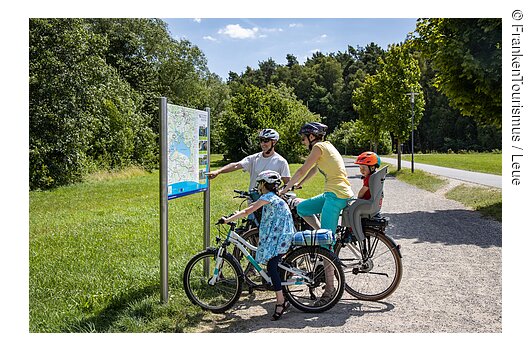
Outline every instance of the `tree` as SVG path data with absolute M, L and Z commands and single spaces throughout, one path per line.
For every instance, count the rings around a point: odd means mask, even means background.
M 148 126 L 148 117 L 140 111 L 141 97 L 123 81 L 114 68 L 106 64 L 105 56 L 108 42 L 104 36 L 92 32 L 89 25 L 82 19 L 30 19 L 30 44 L 29 87 L 30 91 L 29 112 L 29 129 L 30 189 L 43 189 L 72 183 L 80 180 L 84 174 L 99 167 L 107 168 L 124 166 L 134 163 L 145 165 L 153 161 L 154 135 Z
M 159 75 L 161 58 L 165 56 L 167 49 L 172 46 L 172 40 L 167 30 L 167 25 L 160 19 L 126 18 L 121 19 L 103 18 L 87 19 L 91 31 L 105 37 L 108 43 L 105 53 L 105 60 L 107 64 L 115 68 L 122 79 L 128 83 L 132 89 L 139 93 L 142 98 L 140 107 L 144 114 L 151 117 L 150 126 L 154 132 L 158 132 L 158 97 L 166 94 L 162 92 Z
M 353 155 L 357 155 L 367 150 L 372 150 L 383 154 L 391 153 L 391 143 L 390 134 L 387 132 L 383 132 L 377 142 L 380 146 L 378 150 L 373 149 L 374 138 L 370 128 L 365 125 L 360 119 L 353 121 L 344 122 L 332 132 L 327 139 L 340 151 L 344 154 Z
M 383 115 L 381 110 L 380 97 L 385 92 L 381 85 L 381 79 L 378 80 L 375 75 L 373 76 L 368 75 L 360 87 L 359 87 L 353 92 L 352 96 L 354 103 L 353 107 L 359 114 L 359 119 L 362 123 L 367 134 L 369 135 L 370 147 L 374 152 L 378 152 L 378 144 L 382 137 L 385 130 L 385 126 L 383 120 Z
M 212 125 L 216 123 L 228 97 L 228 89 L 219 77 L 208 72 L 205 55 L 187 40 L 178 41 L 171 38 L 164 23 L 155 19 L 30 19 L 30 62 L 29 66 L 30 110 L 30 189 L 44 189 L 76 182 L 89 172 L 101 169 L 114 169 L 134 164 L 150 169 L 157 165 L 158 97 L 167 96 L 170 102 L 196 108 L 211 107 Z
M 478 19 L 466 18 L 454 19 L 443 18 L 439 19 L 422 19 L 418 21 L 416 29 L 418 36 L 415 40 L 416 47 L 431 61 L 436 74 L 433 83 L 438 90 L 448 97 L 449 104 L 460 111 L 462 115 L 474 117 L 480 124 L 490 124 L 501 128 L 502 76 L 501 58 L 502 40 L 502 22 L 500 18 L 488 18 Z
M 232 97 L 229 104 L 220 121 L 220 136 L 225 152 L 225 158 L 235 161 L 260 150 L 257 135 L 259 131 L 265 128 L 274 128 L 280 133 L 280 140 L 277 146 L 278 152 L 290 162 L 299 162 L 305 150 L 299 139 L 298 131 L 303 124 L 310 121 L 318 121 L 319 117 L 311 113 L 301 101 L 297 100 L 292 90 L 283 84 L 277 87 L 271 83 L 264 89 L 251 85 L 244 85 L 239 92 Z
M 398 165 L 398 170 L 401 170 L 401 142 L 408 140 L 412 130 L 412 128 L 416 128 L 420 122 L 424 108 L 424 103 L 423 93 L 421 89 L 420 80 L 421 74 L 418 62 L 409 51 L 409 47 L 405 45 L 391 45 L 385 56 L 385 59 L 380 72 L 376 74 L 377 83 L 381 88 L 378 95 L 377 105 L 380 110 L 383 124 L 385 127 L 397 141 Z M 412 114 L 410 97 L 406 95 L 412 91 L 418 93 L 415 98 L 414 109 L 414 126 L 411 125 Z
M 344 84 L 342 76 L 342 68 L 340 63 L 333 57 L 324 55 L 318 52 L 306 62 L 306 67 L 310 69 L 311 73 L 311 78 L 310 95 L 307 101 L 310 110 L 320 115 L 324 123 L 332 130 L 342 122 L 346 117 L 340 108 L 340 101 Z

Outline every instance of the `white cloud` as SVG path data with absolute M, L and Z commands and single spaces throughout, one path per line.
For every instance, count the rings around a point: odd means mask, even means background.
M 262 32 L 268 32 L 272 33 L 279 32 L 283 32 L 283 29 L 281 28 L 260 28 L 259 30 Z
M 203 39 L 206 40 L 213 41 L 217 41 L 217 39 L 213 38 L 214 37 L 207 35 L 209 36 L 203 36 Z
M 291 23 L 290 25 L 289 23 L 289 28 L 302 27 L 304 26 L 300 23 Z
M 194 18 L 193 21 L 199 23 L 201 23 L 201 18 Z
M 230 24 L 225 27 L 219 30 L 218 33 L 219 34 L 225 35 L 236 39 L 244 39 L 255 38 L 257 34 L 258 30 L 258 28 L 257 27 L 251 28 L 244 28 L 242 27 L 238 24 Z
M 310 40 L 304 41 L 307 43 L 320 43 L 324 42 L 328 38 L 327 34 L 323 34 L 318 36 Z

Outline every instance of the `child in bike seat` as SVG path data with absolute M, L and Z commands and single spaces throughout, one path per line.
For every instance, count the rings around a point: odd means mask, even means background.
M 272 320 L 278 320 L 290 305 L 285 299 L 282 292 L 281 280 L 278 266 L 281 256 L 289 250 L 295 229 L 291 213 L 289 207 L 285 201 L 278 196 L 279 187 L 281 183 L 281 175 L 275 171 L 269 170 L 264 170 L 257 177 L 257 186 L 258 190 L 261 194 L 260 198 L 245 209 L 241 210 L 226 218 L 222 218 L 225 223 L 237 220 L 242 217 L 247 216 L 262 207 L 263 207 L 261 222 L 259 228 L 259 242 L 256 254 L 256 261 L 261 264 L 267 264 L 267 271 L 272 280 L 273 287 L 276 294 L 276 304 L 274 312 L 272 316 Z
M 381 163 L 380 158 L 376 153 L 372 152 L 364 152 L 358 156 L 354 164 L 359 164 L 360 171 L 362 176 L 363 184 L 357 196 L 358 199 L 363 199 L 370 200 L 371 196 L 369 185 L 369 179 L 372 174 L 376 172 Z

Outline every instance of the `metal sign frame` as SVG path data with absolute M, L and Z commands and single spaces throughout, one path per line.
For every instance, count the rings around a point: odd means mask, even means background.
M 168 198 L 168 135 L 167 100 L 166 96 L 159 99 L 160 129 L 160 153 L 159 187 L 160 227 L 160 278 L 161 284 L 160 291 L 162 303 L 167 303 L 169 294 L 168 285 L 168 205 L 169 199 L 177 198 L 183 195 L 176 195 Z M 186 192 L 184 195 L 203 192 L 203 247 L 205 248 L 209 245 L 210 239 L 210 183 L 207 179 L 207 184 L 206 188 L 195 191 Z M 210 171 L 210 108 L 206 108 L 207 116 L 207 171 Z

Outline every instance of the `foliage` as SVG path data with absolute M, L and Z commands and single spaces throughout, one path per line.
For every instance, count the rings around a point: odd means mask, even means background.
M 253 85 L 264 88 L 271 83 L 277 85 L 282 83 L 293 88 L 295 94 L 312 112 L 320 115 L 323 121 L 332 131 L 344 121 L 356 120 L 358 114 L 353 110 L 351 101 L 352 91 L 363 81 L 366 74 L 373 74 L 379 65 L 378 58 L 382 56 L 384 52 L 377 44 L 372 43 L 363 48 L 359 47 L 355 48 L 348 46 L 347 51 L 325 55 L 320 52 L 314 53 L 304 64 L 300 64 L 295 56 L 291 54 L 286 55 L 287 65 L 281 65 L 270 59 L 258 63 L 258 69 L 253 69 L 249 67 L 240 75 L 230 71 L 228 83 L 233 93 L 237 93 L 242 86 Z
M 418 48 L 432 63 L 436 73 L 433 83 L 436 88 L 448 97 L 449 104 L 460 111 L 465 116 L 470 116 L 474 118 L 481 124 L 489 124 L 501 127 L 501 117 L 502 88 L 501 79 L 502 75 L 501 62 L 502 22 L 500 18 L 485 18 L 481 19 L 465 18 L 434 18 L 418 20 L 416 30 L 418 36 L 415 41 Z
M 486 151 L 502 147 L 502 135 L 501 130 L 493 126 L 485 125 L 478 125 L 474 118 L 462 115 L 459 111 L 451 107 L 447 97 L 438 92 L 431 82 L 434 78 L 435 73 L 429 60 L 420 55 L 418 58 L 422 75 L 420 83 L 424 92 L 425 102 L 425 110 L 421 121 L 415 134 L 415 151 L 428 152 L 436 151 L 441 152 L 446 152 L 450 149 L 457 151 L 465 150 Z
M 384 133 L 388 133 L 383 118 L 380 102 L 381 96 L 384 92 L 382 91 L 381 82 L 377 75 L 367 75 L 363 83 L 355 90 L 353 92 L 354 109 L 358 111 L 359 115 L 359 120 L 362 124 L 366 132 L 364 133 L 370 143 L 370 149 L 378 153 L 378 146 L 379 142 L 382 138 Z
M 155 19 L 30 19 L 30 63 L 29 67 L 30 109 L 30 189 L 44 189 L 72 183 L 80 180 L 88 173 L 102 169 L 116 169 L 135 164 L 148 169 L 155 167 L 158 156 L 157 144 L 158 126 L 158 97 L 167 95 L 169 102 L 202 109 L 210 105 L 213 127 L 228 100 L 228 88 L 218 76 L 209 72 L 206 65 L 206 59 L 198 47 L 185 40 L 178 41 L 171 38 L 163 21 Z
M 398 156 L 398 170 L 401 170 L 401 148 L 399 144 L 410 137 L 412 129 L 416 129 L 422 117 L 425 102 L 423 96 L 420 83 L 421 74 L 418 62 L 410 52 L 410 48 L 406 45 L 391 45 L 385 55 L 384 62 L 381 69 L 376 75 L 378 82 L 376 105 L 380 112 L 382 122 L 386 130 L 390 132 L 397 142 Z M 411 96 L 406 95 L 412 92 L 416 93 L 412 104 Z M 414 119 L 412 124 L 412 117 L 414 114 Z
M 88 170 L 100 167 L 119 167 L 134 163 L 151 164 L 154 134 L 146 125 L 147 116 L 138 109 L 142 97 L 121 80 L 115 69 L 106 64 L 104 56 L 108 42 L 103 36 L 89 32 L 81 19 L 31 19 L 30 27 L 30 188 L 46 188 L 78 181 Z
M 370 135 L 370 148 L 377 152 L 378 143 L 385 133 L 389 133 L 396 139 L 398 147 L 398 170 L 401 169 L 400 156 L 401 152 L 400 143 L 408 139 L 413 127 L 415 130 L 420 123 L 425 103 L 420 83 L 421 73 L 418 61 L 412 55 L 408 44 L 402 45 L 391 45 L 382 59 L 380 56 L 380 69 L 373 75 L 367 75 L 364 80 L 353 92 L 352 97 L 354 104 L 354 109 L 359 112 L 361 122 L 366 131 L 365 134 Z M 415 92 L 413 104 L 409 94 Z M 412 125 L 412 113 L 414 113 L 414 125 Z
M 404 94 L 413 89 L 421 94 L 415 100 L 415 148 L 424 152 L 433 151 L 492 150 L 502 146 L 500 129 L 494 119 L 500 117 L 500 19 L 426 19 L 418 22 L 416 38 L 401 45 L 392 45 L 386 51 L 373 43 L 363 47 L 348 46 L 346 51 L 326 54 L 316 52 L 304 62 L 287 53 L 285 66 L 271 59 L 259 62 L 257 70 L 249 67 L 241 74 L 230 72 L 228 82 L 209 72 L 205 54 L 190 41 L 173 39 L 165 23 L 159 19 L 100 19 L 31 19 L 29 51 L 30 125 L 30 189 L 44 189 L 77 182 L 91 172 L 118 169 L 132 165 L 153 169 L 157 164 L 158 114 L 158 97 L 166 96 L 169 102 L 199 109 L 211 108 L 211 151 L 224 152 L 227 159 L 238 159 L 259 149 L 254 134 L 262 127 L 275 127 L 283 135 L 277 149 L 290 160 L 299 160 L 305 151 L 296 136 L 299 126 L 305 121 L 319 119 L 330 127 L 330 140 L 348 153 L 370 148 L 386 154 L 389 133 L 396 145 L 409 139 L 411 110 L 410 99 Z
M 412 56 L 405 46 L 391 45 L 385 56 L 384 63 L 381 70 L 376 76 L 379 84 L 377 104 L 380 110 L 385 128 L 393 134 L 397 139 L 402 141 L 407 140 L 410 135 L 412 127 L 417 128 L 422 116 L 424 108 L 424 101 L 422 89 L 419 83 L 421 74 L 417 60 Z M 414 125 L 413 127 L 411 121 L 412 115 L 412 108 L 411 97 L 406 94 L 415 92 L 414 103 Z
M 383 132 L 378 140 L 374 142 L 374 138 L 370 128 L 365 125 L 363 121 L 359 119 L 360 120 L 346 122 L 342 123 L 333 133 L 329 135 L 328 140 L 341 152 L 346 155 L 357 155 L 365 151 L 370 150 L 383 154 L 391 153 L 391 140 L 388 132 Z M 376 142 L 379 146 L 376 150 L 374 146 Z
M 260 130 L 267 128 L 276 129 L 280 135 L 280 139 L 276 149 L 289 162 L 295 162 L 300 160 L 305 151 L 298 134 L 300 127 L 306 122 L 319 120 L 318 116 L 311 113 L 294 95 L 292 90 L 283 85 L 278 86 L 269 85 L 264 89 L 251 85 L 245 85 L 231 99 L 228 107 L 221 119 L 222 128 L 220 132 L 221 141 L 225 151 L 225 156 L 232 161 L 237 161 L 250 154 L 261 151 L 257 136 Z

